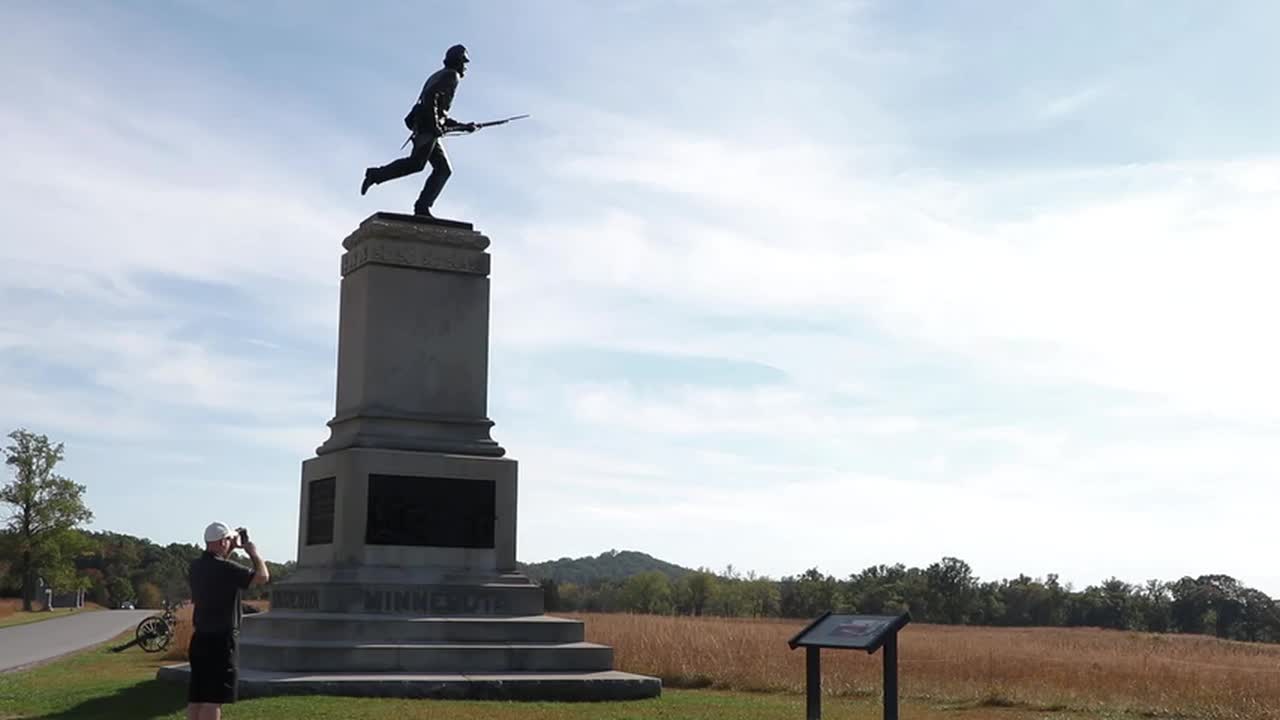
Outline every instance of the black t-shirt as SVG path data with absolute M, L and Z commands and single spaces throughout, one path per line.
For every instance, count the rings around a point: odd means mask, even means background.
M 254 574 L 253 570 L 205 551 L 191 563 L 189 577 L 194 608 L 193 623 L 196 632 L 229 632 L 239 630 L 241 614 L 241 591 L 249 586 Z

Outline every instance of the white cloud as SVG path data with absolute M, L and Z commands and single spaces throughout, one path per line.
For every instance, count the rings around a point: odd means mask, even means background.
M 627 385 L 568 385 L 564 390 L 574 420 L 586 424 L 607 423 L 622 431 L 686 437 L 708 434 L 731 434 L 743 436 L 802 437 L 808 442 L 839 442 L 843 438 L 908 434 L 921 429 L 922 421 L 906 416 L 870 416 L 829 406 L 829 396 L 780 385 L 733 389 L 701 387 L 669 387 L 656 397 L 638 392 Z
M 911 177 L 852 177 L 826 160 L 804 166 L 805 152 L 789 153 L 797 180 L 781 189 L 783 212 L 769 206 L 758 165 L 744 171 L 749 142 L 687 140 L 689 151 L 638 159 L 652 138 L 617 143 L 568 166 L 593 182 L 672 194 L 693 211 L 671 216 L 614 208 L 520 229 L 538 249 L 512 263 L 518 275 L 549 279 L 534 306 L 512 307 L 513 297 L 499 296 L 500 330 L 501 344 L 584 344 L 751 359 L 781 369 L 805 390 L 732 392 L 696 390 L 657 400 L 615 387 L 577 388 L 577 418 L 651 436 L 658 427 L 686 436 L 721 430 L 750 436 L 785 427 L 777 443 L 808 437 L 817 427 L 843 428 L 864 439 L 876 428 L 831 422 L 824 391 L 882 369 L 885 351 L 975 369 L 1024 395 L 1036 418 L 1011 410 L 1015 425 L 977 426 L 962 417 L 941 429 L 931 422 L 918 461 L 902 462 L 883 481 L 892 494 L 916 477 L 941 492 L 903 497 L 913 521 L 933 534 L 902 549 L 923 563 L 931 553 L 972 554 L 987 573 L 1059 572 L 1083 584 L 1113 573 L 1133 580 L 1222 567 L 1264 587 L 1275 587 L 1263 557 L 1251 551 L 1262 530 L 1232 523 L 1244 496 L 1269 507 L 1275 460 L 1267 443 L 1252 440 L 1276 420 L 1280 348 L 1265 331 L 1280 291 L 1267 275 L 1276 264 L 1278 162 L 1267 158 L 1029 173 L 913 185 Z M 625 298 L 645 297 L 685 311 L 794 318 L 797 328 L 818 317 L 834 328 L 868 326 L 898 341 L 869 353 L 857 337 L 760 327 L 744 332 L 708 329 L 684 317 L 655 317 Z M 1068 414 L 1035 395 L 1051 385 L 1076 388 L 1100 400 Z M 692 497 L 679 507 L 728 507 L 727 515 L 768 522 L 730 500 Z M 789 198 L 809 196 L 809 187 L 828 211 L 806 217 Z M 1082 523 L 1098 533 L 1064 548 L 1063 537 Z M 983 408 L 980 388 L 960 389 L 971 412 Z M 962 453 L 976 443 L 988 466 L 980 471 Z M 759 507 L 788 515 L 770 489 Z M 605 515 L 641 519 L 628 501 Z M 737 551 L 778 559 L 764 544 Z M 698 476 L 687 466 L 672 466 L 668 478 Z M 735 208 L 737 215 L 699 216 L 719 206 Z
M 796 572 L 814 564 L 844 573 L 875 562 L 929 562 L 946 553 L 968 558 L 983 575 L 1057 571 L 1090 583 L 1111 572 L 1132 579 L 1217 569 L 1260 581 L 1276 469 L 1267 434 L 1278 418 L 1280 346 L 1270 333 L 1276 288 L 1280 160 L 1260 152 L 1243 158 L 1075 168 L 1069 172 L 1037 166 L 983 172 L 940 165 L 913 145 L 913 132 L 952 118 L 945 104 L 911 110 L 910 118 L 881 96 L 923 75 L 944 75 L 946 45 L 922 55 L 868 30 L 860 3 L 771 10 L 725 26 L 695 67 L 685 68 L 689 101 L 636 113 L 601 83 L 566 102 L 545 86 L 505 90 L 539 102 L 525 142 L 459 147 L 460 157 L 510 167 L 509 187 L 488 177 L 452 185 L 449 206 L 481 220 L 494 239 L 493 353 L 518 370 L 524 352 L 586 347 L 745 360 L 779 369 L 785 380 L 753 388 L 712 389 L 675 383 L 654 393 L 621 383 L 554 383 L 543 376 L 494 387 L 495 403 L 506 402 L 523 425 L 496 417 L 504 444 L 522 463 L 521 548 L 540 557 L 632 546 L 685 563 Z M 175 39 L 155 52 L 162 61 L 102 51 L 110 43 L 53 24 L 0 50 L 14 101 L 0 107 L 0 292 L 18 300 L 0 317 L 0 405 L 5 416 L 109 440 L 163 432 L 198 445 L 203 432 L 227 448 L 208 473 L 285 495 L 297 489 L 294 456 L 322 441 L 332 392 L 337 243 L 374 202 L 352 192 L 360 164 L 380 155 L 300 95 L 276 97 L 232 74 L 200 63 Z M 1101 112 L 1125 87 L 1104 83 L 1030 88 L 1023 96 L 1050 119 Z M 169 301 L 145 281 L 159 275 L 189 283 L 190 308 Z M 289 503 L 271 509 L 281 528 L 273 544 L 292 548 Z M 632 64 L 610 84 L 655 78 L 651 65 Z M 273 449 L 273 465 L 247 468 L 235 454 Z M 1023 117 L 977 117 L 993 133 L 1008 131 Z M 802 36 L 812 54 L 801 69 L 788 62 Z M 40 374 L 62 362 L 84 385 Z M 377 202 L 396 202 L 417 189 L 405 180 Z M 628 46 L 619 58 L 676 49 Z M 224 323 L 221 333 L 193 333 L 188 325 Z M 216 308 L 221 291 L 243 300 L 235 308 Z M 206 457 L 188 447 L 166 448 L 181 457 Z
M 1274 418 L 1280 389 L 1272 370 L 1280 360 L 1280 347 L 1264 331 L 1280 293 L 1268 274 L 1280 257 L 1272 239 L 1280 233 L 1275 187 L 1280 160 L 1157 165 L 1065 173 L 1056 181 L 1039 175 L 1031 187 L 1020 187 L 1014 175 L 990 181 L 934 182 L 915 188 L 912 178 L 876 177 L 874 182 L 783 142 L 769 151 L 788 160 L 793 179 L 776 188 L 765 180 L 771 160 L 752 153 L 748 142 L 688 140 L 683 147 L 642 156 L 640 149 L 665 146 L 643 136 L 567 163 L 595 183 L 617 182 L 688 197 L 695 207 L 726 205 L 740 212 L 706 221 L 688 213 L 667 215 L 616 208 L 522 229 L 538 250 L 513 264 L 517 272 L 560 278 L 561 296 L 583 291 L 603 299 L 629 294 L 731 313 L 773 311 L 844 321 L 862 319 L 896 335 L 975 358 L 1004 372 L 1071 379 L 1170 398 L 1199 413 L 1246 413 L 1261 419 Z M 986 208 L 1039 206 L 1030 216 L 1002 217 Z M 584 337 L 601 329 L 587 317 L 582 327 Z M 1073 199 L 1063 206 L 1052 200 L 1062 190 Z M 826 210 L 805 214 L 809 202 Z
M 1041 113 L 1044 118 L 1054 120 L 1077 113 L 1091 105 L 1105 95 L 1105 88 L 1101 85 L 1095 85 L 1054 98 L 1045 105 Z

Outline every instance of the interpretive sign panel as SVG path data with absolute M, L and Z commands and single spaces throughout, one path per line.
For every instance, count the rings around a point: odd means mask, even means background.
M 897 631 L 909 621 L 909 614 L 895 615 L 860 615 L 827 613 L 798 634 L 789 642 L 792 649 L 802 646 L 853 649 L 863 650 L 872 653 L 881 647 L 889 633 Z

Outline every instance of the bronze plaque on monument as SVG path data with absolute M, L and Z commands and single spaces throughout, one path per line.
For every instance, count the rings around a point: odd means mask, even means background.
M 306 516 L 306 545 L 328 544 L 333 542 L 335 503 L 335 488 L 336 478 L 329 477 L 311 481 L 308 490 L 308 504 Z
M 491 549 L 495 547 L 496 485 L 493 480 L 480 480 L 369 474 L 366 544 Z

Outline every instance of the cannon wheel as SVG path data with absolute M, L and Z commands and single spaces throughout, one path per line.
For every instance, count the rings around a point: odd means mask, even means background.
M 137 628 L 136 633 L 138 644 L 147 652 L 158 652 L 164 650 L 169 644 L 171 637 L 171 629 L 168 623 L 160 616 L 152 616 L 141 621 Z

